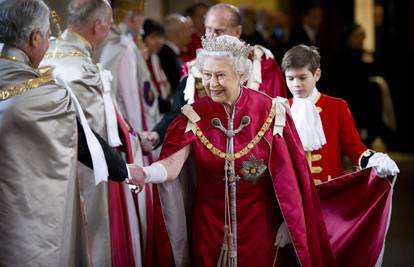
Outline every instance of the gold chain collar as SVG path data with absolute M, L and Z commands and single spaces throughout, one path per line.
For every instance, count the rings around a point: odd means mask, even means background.
M 209 150 L 215 155 L 219 157 L 230 161 L 233 160 L 238 159 L 246 155 L 263 137 L 269 128 L 275 116 L 276 112 L 275 106 L 274 108 L 273 106 L 269 114 L 261 128 L 254 138 L 242 149 L 240 151 L 233 154 L 231 153 L 226 153 L 222 151 L 216 147 L 206 138 L 204 134 L 198 126 L 199 125 L 195 124 L 196 131 L 196 135 L 199 139 L 205 146 Z

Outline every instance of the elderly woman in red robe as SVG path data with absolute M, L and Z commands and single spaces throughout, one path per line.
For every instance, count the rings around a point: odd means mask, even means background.
M 236 37 L 224 35 L 217 37 L 209 37 L 202 40 L 203 48 L 197 52 L 197 65 L 201 73 L 207 96 L 183 108 L 181 113 L 169 127 L 159 161 L 143 168 L 142 182 L 159 184 L 154 192 L 155 202 L 155 212 L 154 221 L 156 230 L 153 239 L 155 250 L 155 266 L 295 266 L 336 266 L 322 216 L 319 203 L 302 147 L 290 115 L 288 105 L 285 98 L 272 98 L 260 92 L 244 87 L 243 83 L 247 79 L 251 65 L 248 55 L 251 49 Z M 194 168 L 184 172 L 186 162 Z

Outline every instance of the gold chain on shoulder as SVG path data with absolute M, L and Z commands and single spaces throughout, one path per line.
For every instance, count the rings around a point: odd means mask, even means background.
M 229 153 L 225 153 L 216 147 L 206 138 L 204 134 L 201 130 L 196 124 L 196 135 L 199 139 L 205 146 L 209 150 L 215 155 L 221 158 L 228 160 L 234 160 L 242 157 L 246 155 L 262 138 L 269 128 L 275 116 L 276 112 L 275 106 L 274 108 L 273 106 L 269 114 L 261 128 L 254 138 L 242 149 L 240 151 L 233 154 Z
M 54 58 L 74 57 L 78 57 L 85 58 L 89 60 L 94 63 L 95 63 L 93 59 L 83 53 L 79 51 L 56 51 L 52 52 L 47 52 L 44 57 L 45 59 Z
M 56 51 L 54 52 L 47 52 L 44 57 L 45 58 L 55 58 L 72 57 L 88 57 L 82 53 L 78 51 Z
M 12 86 L 0 91 L 0 101 L 3 101 L 14 96 L 19 95 L 27 91 L 38 87 L 44 84 L 46 84 L 54 80 L 53 76 L 52 74 L 48 72 L 40 77 L 27 80 L 22 83 L 15 85 Z
M 16 57 L 12 56 L 14 57 L 10 57 L 5 55 L 1 53 L 0 54 L 0 58 L 3 59 L 14 61 L 18 61 Z

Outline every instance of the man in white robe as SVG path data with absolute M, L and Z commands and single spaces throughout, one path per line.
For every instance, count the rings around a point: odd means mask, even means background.
M 97 0 L 83 1 L 76 0 L 69 3 L 68 10 L 68 27 L 63 33 L 51 46 L 41 65 L 52 65 L 55 69 L 55 74 L 60 76 L 72 90 L 79 101 L 86 118 L 92 129 L 100 135 L 113 147 L 118 147 L 122 145 L 119 135 L 117 116 L 111 93 L 111 83 L 112 75 L 99 64 L 92 59 L 92 54 L 102 43 L 108 34 L 112 18 L 112 11 L 109 2 Z M 127 185 L 109 184 L 103 183 L 96 185 L 90 177 L 94 174 L 82 164 L 79 169 L 81 198 L 83 205 L 83 221 L 84 227 L 80 229 L 84 243 L 83 265 L 91 266 L 134 265 L 140 265 L 141 261 L 139 236 L 136 213 L 132 197 Z M 115 223 L 119 220 L 122 215 L 128 224 L 123 226 Z M 114 216 L 114 212 L 118 212 L 122 208 L 129 209 L 118 216 Z M 121 232 L 125 228 L 129 226 L 129 231 Z M 122 206 L 125 198 L 127 207 Z M 132 240 L 132 244 L 128 244 L 128 240 Z M 125 259 L 130 259 L 126 264 Z M 130 233 L 130 237 L 124 236 Z M 133 257 L 127 257 L 133 253 Z M 120 242 L 121 238 L 125 243 Z

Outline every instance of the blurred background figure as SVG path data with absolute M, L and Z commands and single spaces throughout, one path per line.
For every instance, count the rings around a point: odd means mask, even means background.
M 189 23 L 189 19 L 179 14 L 169 14 L 164 20 L 163 25 L 165 32 L 165 43 L 158 54 L 161 61 L 161 65 L 167 77 L 171 87 L 174 92 L 177 87 L 181 77 L 181 70 L 183 62 L 180 57 L 181 51 L 190 43 L 192 30 L 191 29 L 191 24 Z
M 312 45 L 320 47 L 319 37 L 319 31 L 322 23 L 323 15 L 321 6 L 318 4 L 310 4 L 305 6 L 301 17 L 301 24 L 294 28 L 292 30 L 290 34 L 290 41 L 289 39 L 290 46 L 293 46 L 299 44 Z
M 256 12 L 254 8 L 250 6 L 240 6 L 239 9 L 242 21 L 242 28 L 243 30 L 241 35 L 240 38 L 247 43 L 253 46 L 256 45 L 260 45 L 265 47 L 269 49 L 271 48 L 269 43 L 265 40 L 261 33 L 257 29 L 257 17 Z
M 290 32 L 288 45 L 288 49 L 296 45 L 303 44 L 310 46 L 317 46 L 321 55 L 321 67 L 326 71 L 324 72 L 329 72 L 329 68 L 327 67 L 328 57 L 327 53 L 329 52 L 324 40 L 326 32 L 322 30 L 323 17 L 323 13 L 322 6 L 317 2 L 309 2 L 305 4 L 302 4 L 299 12 L 300 18 L 299 20 L 292 21 L 293 24 Z M 322 91 L 329 87 L 326 80 L 328 76 L 323 75 L 319 81 L 319 85 Z M 292 20 L 295 18 L 291 18 Z
M 375 51 L 374 56 L 379 68 L 381 72 L 385 74 L 387 68 L 387 64 L 388 58 L 387 49 L 389 48 L 390 44 L 389 45 L 390 40 L 387 35 L 385 21 L 384 6 L 380 3 L 375 3 L 374 8 L 374 16 L 375 38 Z
M 101 62 L 106 69 L 110 70 L 113 77 L 112 82 L 112 94 L 116 101 L 118 110 L 131 127 L 136 131 L 142 131 L 143 127 L 143 116 L 141 109 L 143 105 L 140 92 L 144 86 L 145 80 L 149 80 L 149 74 L 145 75 L 145 70 L 140 69 L 136 66 L 139 62 L 143 62 L 142 58 L 136 46 L 144 16 L 142 11 L 143 7 L 143 1 L 138 2 L 134 6 L 126 7 L 122 7 L 129 1 L 118 1 L 114 6 L 114 22 L 106 39 L 100 50 L 96 53 L 99 62 Z M 133 70 L 138 75 L 131 75 Z
M 151 75 L 151 78 L 157 90 L 158 94 L 158 98 L 159 110 L 161 114 L 169 112 L 171 108 L 172 94 L 171 87 L 163 69 L 162 69 L 160 61 L 158 54 L 161 49 L 164 45 L 165 39 L 164 35 L 165 33 L 164 29 L 160 23 L 154 20 L 150 19 L 145 19 L 143 26 L 143 33 L 142 37 L 147 50 L 146 61 L 149 70 Z
M 192 22 L 192 29 L 191 42 L 185 47 L 181 53 L 181 59 L 186 62 L 195 58 L 196 56 L 196 50 L 201 47 L 201 36 L 203 36 L 205 31 L 204 22 L 205 16 L 207 12 L 210 5 L 206 2 L 198 2 L 193 4 L 186 8 L 184 12 L 184 16 L 186 16 L 190 18 Z
M 265 41 L 269 44 L 269 48 L 273 53 L 277 61 L 281 62 L 284 54 L 288 49 L 289 36 L 290 32 L 289 25 L 289 17 L 283 12 L 279 10 L 272 11 L 263 9 L 259 11 L 257 25 L 256 29 L 260 32 Z
M 353 23 L 346 27 L 344 33 L 344 45 L 337 52 L 332 59 L 331 66 L 331 78 L 330 82 L 334 87 L 336 95 L 344 99 L 349 103 L 351 112 L 354 114 L 356 125 L 364 142 L 368 146 L 372 146 L 373 141 L 379 136 L 384 140 L 388 140 L 392 132 L 396 130 L 396 123 L 392 101 L 387 82 L 380 74 L 378 66 L 374 60 L 373 54 L 364 50 L 363 46 L 366 35 L 365 30 L 358 23 Z
M 113 3 L 114 9 L 114 23 L 108 36 L 98 57 L 100 62 L 113 74 L 112 85 L 112 92 L 116 99 L 118 108 L 121 114 L 127 121 L 134 131 L 141 132 L 149 128 L 153 127 L 160 118 L 158 103 L 158 93 L 146 64 L 143 56 L 146 52 L 141 33 L 142 29 L 142 25 L 145 18 L 144 11 L 144 0 L 118 0 Z

